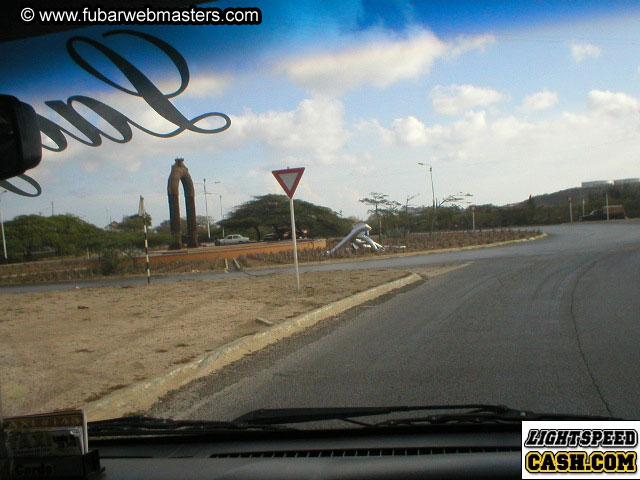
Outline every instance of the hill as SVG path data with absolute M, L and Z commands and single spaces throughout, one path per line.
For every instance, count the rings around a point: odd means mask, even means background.
M 521 204 L 526 204 L 531 201 L 536 206 L 547 206 L 551 207 L 558 206 L 568 206 L 568 197 L 573 195 L 573 205 L 578 209 L 581 215 L 583 199 L 585 203 L 585 212 L 587 213 L 594 209 L 601 208 L 605 203 L 605 194 L 608 194 L 609 200 L 609 204 L 623 204 L 629 217 L 640 217 L 640 183 L 633 183 L 630 184 L 589 187 L 577 187 L 566 189 L 551 193 L 534 196 L 530 200 L 526 200 Z

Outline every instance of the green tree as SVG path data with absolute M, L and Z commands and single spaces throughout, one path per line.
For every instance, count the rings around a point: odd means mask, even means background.
M 262 238 L 262 231 L 269 231 L 290 226 L 289 200 L 285 195 L 268 194 L 261 196 L 257 196 L 234 209 L 226 219 L 217 223 L 227 229 L 232 229 L 248 231 L 253 230 L 258 241 Z M 341 218 L 337 213 L 326 207 L 319 206 L 302 200 L 294 200 L 294 206 L 296 218 L 296 228 L 301 229 L 308 229 L 312 236 L 329 236 L 346 234 L 349 230 L 351 224 L 349 220 Z
M 118 227 L 118 230 L 125 231 L 133 231 L 138 232 L 143 230 L 143 219 L 138 215 L 136 214 L 128 216 L 124 216 Z M 148 228 L 152 225 L 152 220 L 150 215 L 145 212 L 145 222 Z
M 49 217 L 42 217 L 38 215 L 21 215 L 8 222 L 5 222 L 5 232 L 8 255 L 13 259 L 21 258 L 25 261 L 33 260 L 35 254 L 46 249 L 51 249 L 51 245 L 58 243 L 58 239 L 55 230 L 53 222 L 50 221 Z
M 102 244 L 106 232 L 92 224 L 70 214 L 47 217 L 43 217 L 36 215 L 26 215 L 18 216 L 5 224 L 8 252 L 9 256 L 15 259 L 21 258 L 26 261 L 32 260 L 36 254 L 65 255 L 84 253 L 87 249 L 98 250 Z

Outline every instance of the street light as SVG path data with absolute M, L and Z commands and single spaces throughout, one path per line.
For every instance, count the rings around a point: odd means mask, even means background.
M 431 233 L 433 233 L 434 226 L 436 214 L 436 210 L 435 197 L 433 179 L 432 170 L 432 166 L 428 164 L 426 164 L 422 162 L 418 162 L 418 165 L 429 167 L 430 178 L 431 182 L 432 192 L 432 204 L 433 212 L 431 226 Z
M 5 235 L 4 226 L 1 208 L 1 196 L 8 192 L 5 190 L 0 193 L 0 225 L 2 236 L 3 246 L 3 250 L 5 263 L 9 262 L 8 261 L 8 257 L 7 252 Z

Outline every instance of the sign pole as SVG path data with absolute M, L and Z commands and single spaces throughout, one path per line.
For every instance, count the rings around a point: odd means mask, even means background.
M 142 196 L 140 196 L 139 210 L 138 215 L 142 217 L 143 223 L 144 236 L 144 240 L 146 259 L 146 267 L 147 279 L 149 285 L 150 283 L 150 265 L 148 247 L 147 229 L 146 222 L 146 215 L 144 207 L 144 200 Z
M 296 275 L 296 279 L 297 291 L 300 292 L 300 287 L 299 270 L 297 252 L 297 238 L 295 222 L 293 198 L 291 196 L 290 201 L 291 228 L 293 243 L 293 252 L 295 268 Z
M 300 180 L 305 169 L 303 166 L 299 168 L 289 168 L 281 170 L 274 170 L 272 173 L 289 198 L 290 200 L 291 232 L 293 243 L 293 251 L 296 279 L 296 283 L 297 291 L 300 292 L 300 286 L 299 271 L 297 251 L 297 236 L 295 222 L 294 207 L 293 196 Z
M 570 213 L 570 223 L 573 223 L 572 210 L 572 201 L 569 201 Z
M 571 195 L 569 195 L 568 198 L 570 213 L 570 223 L 574 223 L 573 222 L 572 206 L 573 196 Z

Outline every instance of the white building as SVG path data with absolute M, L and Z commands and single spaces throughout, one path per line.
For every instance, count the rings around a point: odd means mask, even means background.
M 603 186 L 614 185 L 614 180 L 598 180 L 594 181 L 582 182 L 581 186 L 582 188 L 595 187 Z
M 614 180 L 614 184 L 616 185 L 631 184 L 636 183 L 640 183 L 640 178 L 626 178 L 628 179 L 624 179 Z

